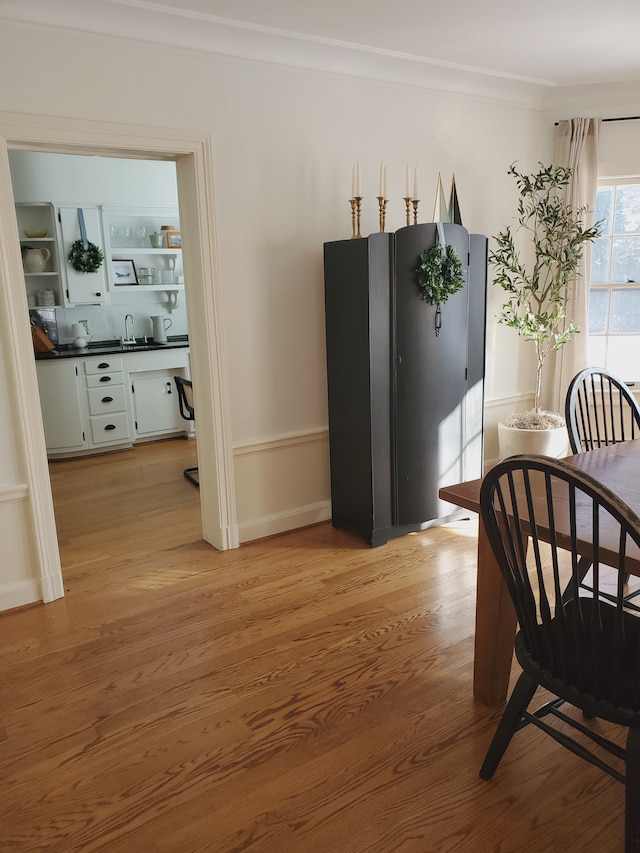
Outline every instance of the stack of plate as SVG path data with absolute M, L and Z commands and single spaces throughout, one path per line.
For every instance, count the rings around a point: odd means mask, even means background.
M 54 307 L 56 303 L 55 302 L 55 295 L 54 291 L 50 290 L 39 290 L 37 293 L 37 305 L 41 307 Z

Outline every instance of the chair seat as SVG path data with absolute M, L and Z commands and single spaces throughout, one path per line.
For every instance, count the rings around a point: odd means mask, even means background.
M 593 644 L 591 626 L 594 617 L 601 621 L 603 634 L 612 636 L 615 629 L 616 607 L 604 601 L 595 602 L 593 598 L 580 597 L 579 601 L 582 617 L 580 625 L 573 612 L 578 606 L 575 598 L 564 605 L 564 624 L 555 616 L 547 627 L 553 635 L 550 639 L 556 648 L 567 643 L 566 623 L 575 625 L 570 642 L 570 651 L 564 659 L 564 671 L 552 671 L 530 655 L 522 631 L 518 632 L 515 644 L 516 656 L 524 671 L 535 677 L 539 684 L 556 695 L 560 692 L 569 703 L 585 711 L 596 714 L 603 718 L 619 724 L 640 728 L 640 681 L 637 670 L 637 651 L 640 646 L 640 617 L 626 613 L 622 614 L 624 636 L 618 653 L 613 661 L 608 647 Z M 540 625 L 541 645 L 544 641 L 545 627 Z M 573 664 L 578 654 L 581 658 L 579 666 Z M 580 681 L 580 689 L 568 686 Z

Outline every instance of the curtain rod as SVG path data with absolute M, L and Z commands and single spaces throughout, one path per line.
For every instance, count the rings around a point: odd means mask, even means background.
M 640 120 L 640 116 L 629 116 L 625 117 L 604 118 L 600 121 L 605 122 L 614 122 L 623 121 Z M 557 120 L 554 124 L 556 127 L 559 123 Z

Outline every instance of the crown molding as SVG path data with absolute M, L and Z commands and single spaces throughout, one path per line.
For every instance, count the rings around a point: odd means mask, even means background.
M 3 0 L 0 18 L 18 24 L 84 36 L 105 36 L 140 43 L 269 63 L 314 71 L 362 78 L 514 103 L 524 107 L 541 108 L 546 100 L 546 92 L 555 85 L 548 81 L 502 75 L 485 70 L 448 63 L 265 27 L 241 23 L 204 14 L 169 8 L 140 0 L 57 0 Z
M 640 113 L 640 80 L 561 87 L 547 94 L 544 107 L 552 120 L 556 120 L 578 115 L 585 116 L 597 116 L 604 118 L 628 115 L 636 115 Z

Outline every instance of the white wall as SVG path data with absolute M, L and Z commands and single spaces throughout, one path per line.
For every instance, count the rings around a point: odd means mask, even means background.
M 224 306 L 239 521 L 242 539 L 328 516 L 327 424 L 322 267 L 322 243 L 351 235 L 349 205 L 352 163 L 360 159 L 364 194 L 363 234 L 377 229 L 376 195 L 379 161 L 388 163 L 388 231 L 404 225 L 404 175 L 407 162 L 420 168 L 421 221 L 431 220 L 438 171 L 447 185 L 455 172 L 463 222 L 471 232 L 493 234 L 512 218 L 517 193 L 505 170 L 514 159 L 525 169 L 550 156 L 553 132 L 536 111 L 500 101 L 289 68 L 83 34 L 58 33 L 6 23 L 0 29 L 0 75 L 13 83 L 0 91 L 0 110 L 186 129 L 204 129 L 213 141 L 217 238 Z M 493 321 L 501 296 L 489 290 L 487 383 L 489 435 L 503 408 L 521 400 L 534 384 L 530 354 Z M 11 455 L 11 434 L 0 418 L 0 446 Z
M 602 124 L 600 143 L 599 172 L 600 177 L 611 177 L 634 176 L 640 175 L 640 120 L 632 121 L 606 122 Z
M 61 203 L 77 201 L 83 201 L 117 206 L 178 207 L 178 199 L 175 163 L 168 162 L 122 158 L 95 157 L 16 150 L 12 150 L 9 159 L 15 201 L 31 202 L 56 201 Z

